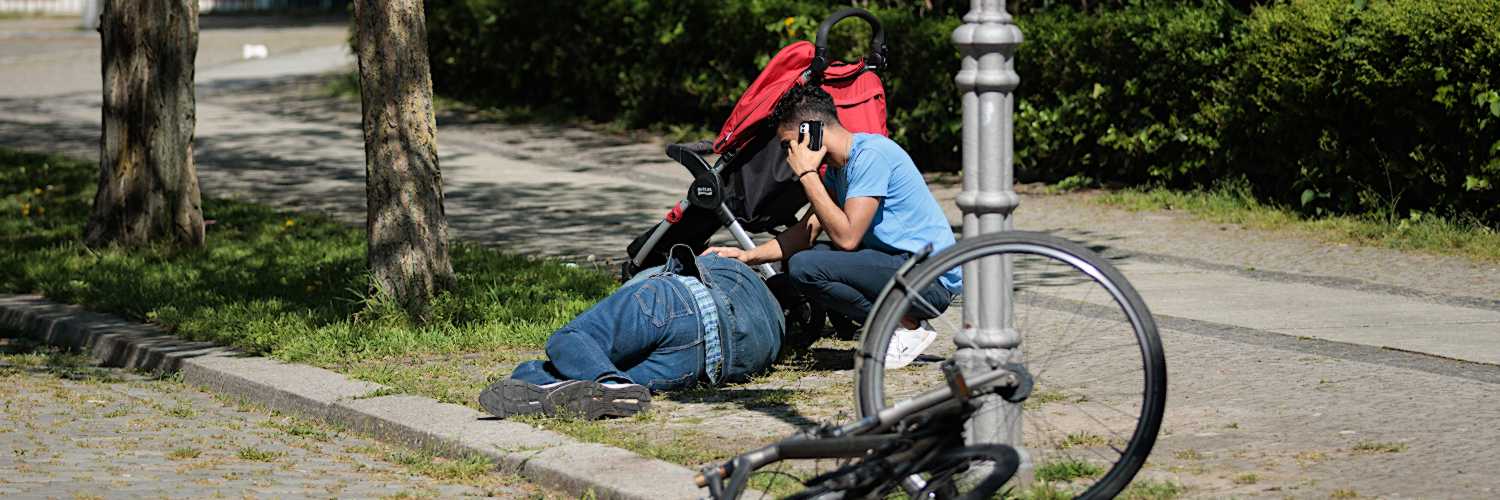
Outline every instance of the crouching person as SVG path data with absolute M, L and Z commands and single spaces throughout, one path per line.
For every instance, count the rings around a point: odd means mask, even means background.
M 630 416 L 649 407 L 651 392 L 687 388 L 701 383 L 713 385 L 743 380 L 770 367 L 779 352 L 785 328 L 782 310 L 762 280 L 748 266 L 736 260 L 712 256 L 694 257 L 689 247 L 675 247 L 666 265 L 648 269 L 556 332 L 546 341 L 546 359 L 519 364 L 510 377 L 495 383 L 482 392 L 478 401 L 485 410 L 498 417 L 532 414 L 570 414 L 590 419 Z

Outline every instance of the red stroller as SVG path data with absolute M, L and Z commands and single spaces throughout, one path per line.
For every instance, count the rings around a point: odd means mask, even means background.
M 885 89 L 874 71 L 884 67 L 886 54 L 882 28 L 876 17 L 864 9 L 850 8 L 839 11 L 819 25 L 815 44 L 803 41 L 786 46 L 775 55 L 741 97 L 715 140 L 667 146 L 666 154 L 684 166 L 694 178 L 686 197 L 669 211 L 664 220 L 634 240 L 627 248 L 629 259 L 622 267 L 622 276 L 628 279 L 641 269 L 662 264 L 671 248 L 680 244 L 688 245 L 699 254 L 721 227 L 727 227 L 739 246 L 747 250 L 755 247 L 750 233 L 776 233 L 797 222 L 797 214 L 808 201 L 786 165 L 786 156 L 766 122 L 776 103 L 794 84 L 820 84 L 834 99 L 842 126 L 852 132 L 887 134 Z M 831 26 L 849 17 L 858 17 L 872 25 L 872 49 L 866 57 L 855 63 L 832 61 L 826 44 Z M 772 265 L 762 265 L 757 269 L 767 280 L 778 273 Z M 711 167 L 702 156 L 711 153 L 720 155 Z

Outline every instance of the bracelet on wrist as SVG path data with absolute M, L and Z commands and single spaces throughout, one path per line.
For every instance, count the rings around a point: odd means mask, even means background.
M 810 174 L 814 174 L 818 173 L 816 169 L 811 169 L 798 174 L 796 177 L 796 180 L 800 181 L 802 177 L 807 175 Z

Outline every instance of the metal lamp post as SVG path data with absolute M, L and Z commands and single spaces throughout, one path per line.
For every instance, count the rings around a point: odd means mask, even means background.
M 963 237 L 968 238 L 1012 229 L 1011 214 L 1020 202 L 1013 188 L 1013 127 L 1014 91 L 1019 82 L 1012 57 L 1024 38 L 1006 10 L 1006 0 L 972 0 L 971 9 L 963 18 L 964 22 L 953 34 L 953 40 L 962 53 L 962 66 L 955 79 L 962 96 L 963 109 L 962 150 L 963 167 L 962 190 L 956 201 L 963 214 Z M 1008 258 L 993 257 L 964 265 L 963 330 L 955 335 L 957 363 L 967 373 L 991 370 L 1006 362 L 1021 362 L 1020 337 L 1015 329 L 1012 302 L 1012 270 Z M 1021 478 L 1029 477 L 1030 461 L 1022 447 L 1021 405 L 990 395 L 979 399 L 980 408 L 966 425 L 966 438 L 969 443 L 1006 443 L 1022 451 Z

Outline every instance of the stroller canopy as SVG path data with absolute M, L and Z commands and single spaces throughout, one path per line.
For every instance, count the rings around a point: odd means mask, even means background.
M 769 62 L 757 78 L 741 96 L 715 141 L 714 152 L 720 154 L 738 150 L 756 139 L 756 128 L 769 118 L 777 101 L 794 85 L 805 82 L 801 79 L 811 66 L 815 52 L 814 43 L 799 41 L 783 48 Z M 838 109 L 838 117 L 843 127 L 851 132 L 887 135 L 885 93 L 882 83 L 874 72 L 866 70 L 864 60 L 856 63 L 834 63 L 825 70 L 820 84 L 832 97 Z

